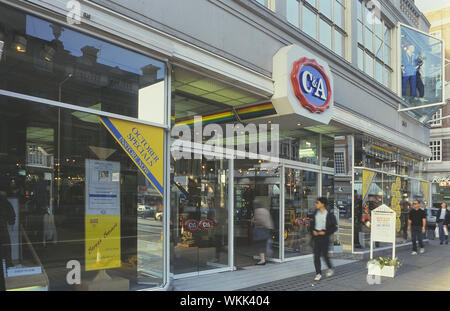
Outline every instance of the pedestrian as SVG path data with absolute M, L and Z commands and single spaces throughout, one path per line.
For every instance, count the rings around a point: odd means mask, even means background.
M 417 240 L 419 241 L 420 251 L 421 255 L 425 251 L 423 245 L 423 235 L 426 229 L 426 215 L 425 211 L 421 208 L 421 204 L 420 200 L 414 200 L 413 204 L 413 208 L 409 214 L 408 225 L 408 229 L 411 233 L 413 249 L 411 255 L 417 255 Z
M 266 265 L 265 255 L 267 251 L 267 246 L 269 241 L 272 237 L 272 231 L 274 226 L 269 210 L 263 206 L 262 202 L 258 200 L 253 201 L 254 211 L 254 227 L 253 238 L 258 249 L 260 260 L 256 265 Z
M 328 270 L 326 274 L 327 277 L 331 277 L 334 273 L 334 269 L 328 255 L 329 241 L 330 235 L 337 231 L 337 222 L 334 213 L 328 212 L 326 208 L 327 204 L 327 198 L 321 197 L 317 199 L 315 204 L 316 210 L 314 214 L 311 218 L 309 229 L 312 235 L 314 258 L 314 262 L 316 274 L 314 280 L 318 281 L 322 278 L 321 267 L 321 257 L 323 257 L 328 267 Z
M 5 261 L 7 269 L 13 265 L 11 253 L 11 242 L 9 233 L 8 229 L 8 225 L 14 225 L 16 220 L 15 212 L 10 202 L 8 201 L 6 189 L 1 188 L 0 191 L 0 246 L 1 250 L 0 254 L 1 256 L 0 261 L 3 265 L 3 260 Z
M 409 212 L 411 208 L 411 206 L 410 202 L 406 201 L 404 201 L 402 205 L 401 214 L 401 220 L 403 236 L 403 237 L 406 242 L 408 235 L 408 226 Z
M 445 244 L 448 244 L 448 225 L 450 222 L 450 213 L 447 208 L 447 203 L 443 201 L 436 217 L 436 227 L 439 228 L 439 232 L 440 244 L 441 246 L 445 240 Z

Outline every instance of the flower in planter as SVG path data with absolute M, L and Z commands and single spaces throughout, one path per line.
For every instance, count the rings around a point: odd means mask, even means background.
M 398 260 L 398 258 L 391 259 L 390 257 L 379 257 L 376 259 L 372 259 L 367 262 L 367 265 L 371 264 L 375 264 L 380 266 L 380 267 L 382 270 L 384 266 L 392 266 L 396 268 L 394 269 L 398 269 L 401 265 L 401 264 Z

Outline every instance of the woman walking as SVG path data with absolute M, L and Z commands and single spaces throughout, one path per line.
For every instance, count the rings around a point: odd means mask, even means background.
M 443 201 L 436 217 L 436 227 L 439 228 L 439 234 L 440 242 L 441 246 L 445 240 L 445 244 L 448 244 L 448 225 L 450 222 L 450 212 L 447 208 L 447 203 Z
M 254 224 L 255 226 L 253 235 L 253 239 L 256 243 L 260 257 L 260 261 L 255 264 L 258 265 L 266 265 L 265 255 L 268 241 L 271 238 L 273 226 L 273 222 L 268 209 L 264 208 L 262 202 L 256 199 L 253 204 L 254 208 Z

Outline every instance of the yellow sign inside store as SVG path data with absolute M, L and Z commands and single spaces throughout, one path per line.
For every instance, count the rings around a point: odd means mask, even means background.
M 369 189 L 375 177 L 376 173 L 376 172 L 371 171 L 362 169 L 362 173 L 363 177 L 362 182 L 362 190 L 363 206 L 366 201 L 368 193 L 369 193 Z
M 102 116 L 100 119 L 103 124 L 125 151 L 144 175 L 148 179 L 162 197 L 164 192 L 164 130 L 161 128 L 136 123 Z
M 422 181 L 421 183 L 425 201 L 427 202 L 429 201 L 429 197 L 428 184 L 429 183 L 425 182 Z
M 86 215 L 85 221 L 86 231 L 85 229 L 86 237 L 85 249 L 86 259 L 86 271 L 99 270 L 103 269 L 116 268 L 121 266 L 120 223 L 120 215 Z

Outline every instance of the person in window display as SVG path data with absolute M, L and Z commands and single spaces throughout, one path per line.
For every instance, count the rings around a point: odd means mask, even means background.
M 418 97 L 417 91 L 419 90 L 419 94 L 422 99 L 424 95 L 424 84 L 422 78 L 421 68 L 423 65 L 423 57 L 417 55 L 415 45 L 409 45 L 403 50 L 401 70 L 402 68 L 402 96 L 408 96 L 406 91 L 409 83 L 410 91 L 410 96 L 414 98 Z
M 419 56 L 416 61 L 417 68 L 416 75 L 416 81 L 417 89 L 419 93 L 418 96 L 421 101 L 424 101 L 424 93 L 425 89 L 424 84 L 422 77 L 423 77 L 423 72 L 422 67 L 424 63 L 423 58 L 422 56 Z

